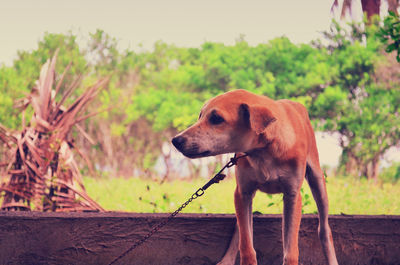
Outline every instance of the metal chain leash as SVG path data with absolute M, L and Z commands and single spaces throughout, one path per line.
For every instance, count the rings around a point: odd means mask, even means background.
M 141 245 L 146 241 L 154 234 L 167 224 L 190 203 L 197 198 L 202 196 L 207 188 L 211 186 L 212 184 L 217 183 L 224 179 L 226 175 L 222 173 L 224 169 L 229 168 L 237 164 L 237 161 L 242 158 L 248 155 L 246 154 L 241 156 L 237 157 L 236 156 L 232 157 L 228 163 L 209 181 L 202 187 L 197 190 L 187 201 L 182 204 L 179 208 L 169 215 L 170 216 L 157 225 L 147 234 L 142 238 L 136 241 L 132 246 L 111 262 L 108 265 L 114 264 L 119 260 L 126 256 L 130 252 Z

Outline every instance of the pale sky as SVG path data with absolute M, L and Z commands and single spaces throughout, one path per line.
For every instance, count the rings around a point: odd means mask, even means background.
M 319 32 L 329 29 L 330 22 L 332 18 L 330 11 L 333 0 L 222 0 L 149 0 L 144 1 L 132 0 L 95 0 L 71 0 L 67 1 L 51 0 L 0 0 L 0 63 L 10 64 L 17 54 L 17 50 L 31 50 L 37 48 L 37 42 L 42 39 L 45 32 L 58 33 L 65 33 L 70 30 L 81 33 L 85 36 L 99 28 L 104 30 L 119 41 L 121 48 L 136 48 L 140 42 L 146 48 L 151 48 L 155 41 L 160 40 L 180 46 L 187 46 L 197 47 L 205 41 L 213 41 L 231 44 L 242 34 L 251 45 L 266 42 L 270 39 L 284 35 L 296 43 L 308 42 L 321 36 Z

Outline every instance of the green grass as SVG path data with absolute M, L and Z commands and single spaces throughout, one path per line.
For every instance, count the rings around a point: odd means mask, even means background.
M 135 178 L 126 179 L 122 178 L 84 178 L 85 186 L 89 195 L 108 211 L 144 212 L 149 213 L 164 213 L 173 212 L 207 181 L 206 179 L 198 179 L 190 181 L 177 180 L 161 184 L 157 182 Z M 375 215 L 384 214 L 389 215 L 400 214 L 400 183 L 395 184 L 387 183 L 379 185 L 363 180 L 359 181 L 349 178 L 338 178 L 330 177 L 327 186 L 330 205 L 330 214 L 362 214 Z M 203 196 L 195 200 L 182 211 L 188 213 L 234 213 L 233 194 L 235 186 L 235 180 L 231 178 L 223 181 L 219 184 L 215 184 L 208 189 Z M 274 214 L 281 213 L 283 205 L 282 195 L 268 195 L 258 191 L 253 203 L 253 210 L 265 214 Z M 304 213 L 316 213 L 317 209 L 306 181 L 302 189 Z

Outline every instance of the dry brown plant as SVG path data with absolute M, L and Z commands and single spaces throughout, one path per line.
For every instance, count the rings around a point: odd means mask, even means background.
M 0 127 L 0 139 L 11 153 L 9 161 L 0 163 L 0 167 L 3 166 L 2 183 L 0 187 L 2 199 L 1 209 L 11 211 L 25 211 L 29 210 L 62 212 L 67 211 L 105 211 L 102 207 L 89 197 L 85 190 L 80 171 L 74 159 L 72 149 L 79 151 L 68 137 L 74 125 L 82 135 L 86 135 L 78 123 L 97 113 L 79 116 L 89 102 L 93 100 L 101 87 L 108 82 L 107 78 L 100 80 L 90 87 L 68 107 L 63 106 L 66 100 L 74 89 L 78 86 L 80 78 L 71 84 L 62 96 L 60 100 L 56 102 L 56 96 L 60 91 L 65 75 L 69 68 L 68 66 L 56 84 L 55 77 L 55 67 L 57 54 L 43 65 L 39 79 L 29 96 L 19 102 L 22 110 L 22 131 L 17 133 L 10 133 L 5 127 Z M 25 120 L 25 111 L 28 105 L 32 106 L 34 113 L 27 126 Z

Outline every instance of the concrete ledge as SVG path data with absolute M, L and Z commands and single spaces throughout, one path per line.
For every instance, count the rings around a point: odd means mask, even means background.
M 168 214 L 95 213 L 51 213 L 29 212 L 0 212 L 0 264 L 78 264 L 107 264 L 129 247 L 153 227 L 166 218 Z M 117 264 L 150 264 L 154 265 L 185 264 L 215 264 L 223 255 L 229 243 L 235 224 L 235 215 L 195 214 L 180 214 L 146 243 L 129 254 Z M 339 264 L 400 264 L 400 216 L 331 216 L 330 221 Z M 281 215 L 259 215 L 254 217 L 254 240 L 259 264 L 282 264 Z M 300 262 L 305 265 L 314 264 L 325 264 L 317 234 L 318 218 L 314 215 L 303 215 L 300 234 Z

